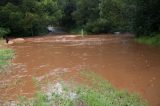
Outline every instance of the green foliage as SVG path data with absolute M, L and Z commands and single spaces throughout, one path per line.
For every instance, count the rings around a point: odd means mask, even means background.
M 1 38 L 10 33 L 10 30 L 5 28 L 0 27 L 0 38 Z
M 72 30 L 73 27 L 74 29 L 75 24 L 75 20 L 72 15 L 73 13 L 76 9 L 76 2 L 78 1 L 74 0 L 61 0 L 60 2 L 59 0 L 59 4 L 61 8 L 61 9 L 63 12 L 63 16 L 61 20 L 60 21 L 61 27 L 62 25 L 65 29 L 66 27 L 66 30 Z
M 160 8 L 159 3 L 160 5 L 160 0 L 130 0 L 2 0 L 0 3 L 0 27 L 9 28 L 11 31 L 10 35 L 19 35 L 23 36 L 28 35 L 35 35 L 46 32 L 46 27 L 49 25 L 60 26 L 69 31 L 77 29 L 84 29 L 88 33 L 95 33 L 120 32 L 132 32 L 138 35 L 149 35 L 153 33 L 160 33 Z
M 98 19 L 99 15 L 99 5 L 98 7 L 99 1 L 97 0 L 80 0 L 76 2 L 76 5 L 77 7 L 75 12 L 74 10 L 73 17 L 76 21 L 77 25 L 81 25 L 82 26 L 86 24 L 88 22 L 94 21 L 94 20 Z
M 62 16 L 62 12 L 59 8 L 57 2 L 57 0 L 23 0 L 18 4 L 20 5 L 16 5 L 15 3 L 10 2 L 6 2 L 5 5 L 1 6 L 0 9 L 0 20 L 2 20 L 0 23 L 0 27 L 6 27 L 10 29 L 11 30 L 11 34 L 14 35 L 18 36 L 19 35 L 23 36 L 28 35 L 34 35 L 42 33 L 47 31 L 46 27 L 48 26 L 46 25 L 59 25 L 58 21 Z
M 19 12 L 19 11 L 18 7 L 10 3 L 7 3 L 6 5 L 0 8 L 0 20 L 3 20 L 0 22 L 0 26 L 2 27 L 6 27 L 10 29 L 11 31 L 11 33 L 20 32 L 21 30 L 20 31 L 21 27 L 21 23 L 22 17 L 23 14 Z
M 136 39 L 137 42 L 142 44 L 153 45 L 160 45 L 160 35 L 156 35 L 152 36 L 151 37 L 149 36 L 141 36 L 137 38 Z
M 138 0 L 134 1 L 136 2 L 136 13 L 134 17 L 134 25 L 133 23 L 134 28 L 134 32 L 138 35 L 149 35 L 156 32 L 158 33 L 160 30 L 160 14 L 159 16 L 160 12 L 160 5 L 159 7 L 160 1 L 158 0 Z
M 100 18 L 107 20 L 110 24 L 112 28 L 112 30 L 117 30 L 117 27 L 120 26 L 120 22 L 123 20 L 121 20 L 122 16 L 121 17 L 122 7 L 123 3 L 122 0 L 117 0 L 119 1 L 115 0 L 102 0 L 100 4 Z
M 80 0 L 78 1 L 77 2 L 77 9 L 74 11 L 72 15 L 73 17 L 76 21 L 77 26 L 83 28 L 89 33 L 103 33 L 119 31 L 123 32 L 130 31 L 131 33 L 132 29 L 132 17 L 134 13 L 134 10 L 135 8 L 133 4 L 131 4 L 131 1 L 125 0 L 93 0 L 95 1 L 87 0 Z
M 98 34 L 96 33 L 107 33 L 111 31 L 112 26 L 108 21 L 104 19 L 99 19 L 101 20 L 95 20 L 97 21 L 87 23 L 84 28 L 85 28 L 86 32 Z
M 0 72 L 2 72 L 6 67 L 7 66 L 10 64 L 10 60 L 13 58 L 14 54 L 13 50 L 9 49 L 0 49 Z

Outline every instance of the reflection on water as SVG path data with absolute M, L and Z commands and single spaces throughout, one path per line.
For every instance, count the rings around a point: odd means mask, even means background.
M 115 86 L 121 89 L 126 89 L 132 92 L 132 91 L 140 93 L 143 97 L 149 101 L 151 105 L 156 106 L 160 105 L 160 91 L 159 93 L 160 85 L 160 51 L 160 47 L 153 47 L 142 45 L 137 44 L 134 42 L 132 37 L 124 36 L 93 36 L 84 38 L 72 36 L 46 36 L 48 37 L 34 38 L 28 38 L 26 43 L 20 44 L 15 44 L 11 46 L 16 52 L 16 57 L 13 61 L 14 65 L 10 72 L 0 76 L 0 100 L 11 100 L 16 99 L 18 95 L 24 95 L 30 98 L 35 93 L 36 89 L 34 82 L 34 78 L 39 81 L 42 81 L 46 79 L 55 80 L 60 78 L 64 75 L 68 75 L 65 79 L 69 79 L 77 75 L 77 71 L 86 70 L 94 71 L 108 80 Z

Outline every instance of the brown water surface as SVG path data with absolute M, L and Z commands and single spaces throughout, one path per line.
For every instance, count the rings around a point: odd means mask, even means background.
M 118 35 L 120 36 L 110 35 L 106 36 L 104 35 L 84 37 L 85 38 L 77 37 L 72 35 L 64 36 L 48 36 L 31 38 L 27 38 L 25 43 L 18 43 L 11 46 L 16 52 L 16 56 L 13 62 L 13 67 L 10 72 L 0 75 L 0 101 L 12 100 L 16 100 L 19 95 L 23 95 L 29 97 L 33 96 L 37 89 L 35 85 L 35 80 L 41 81 L 50 80 L 57 80 L 70 79 L 78 77 L 78 72 L 85 70 L 94 71 L 108 80 L 116 87 L 120 89 L 126 89 L 132 92 L 136 92 L 140 94 L 144 99 L 148 100 L 151 106 L 160 106 L 160 47 L 156 46 L 157 47 L 142 45 L 138 44 L 134 42 L 133 37 L 126 35 Z M 80 77 L 76 79 L 81 79 Z

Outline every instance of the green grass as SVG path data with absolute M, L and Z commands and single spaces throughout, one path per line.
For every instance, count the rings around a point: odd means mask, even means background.
M 5 68 L 9 65 L 11 60 L 14 56 L 14 51 L 11 49 L 4 48 L 0 48 L 0 72 L 4 71 Z
M 92 80 L 92 87 L 84 87 L 80 88 L 80 92 L 79 94 L 84 103 L 88 104 L 86 105 L 89 106 L 148 106 L 148 104 L 143 100 L 142 99 L 138 94 L 131 94 L 126 91 L 122 90 L 119 90 L 115 88 L 107 81 L 102 78 L 96 74 L 91 72 L 87 72 L 83 73 L 85 77 Z
M 160 35 L 155 35 L 157 36 L 150 36 L 152 37 L 148 36 L 143 36 L 136 38 L 136 40 L 138 43 L 150 45 L 160 45 Z
M 126 91 L 119 90 L 113 87 L 112 86 L 110 83 L 93 73 L 83 73 L 86 77 L 87 78 L 92 80 L 92 82 L 91 86 L 81 85 L 82 86 L 76 85 L 75 84 L 74 88 L 64 87 L 64 93 L 59 95 L 53 92 L 52 91 L 52 95 L 50 99 L 48 99 L 48 96 L 44 93 L 40 92 L 33 98 L 35 99 L 25 99 L 23 97 L 18 105 L 19 106 L 148 106 L 147 102 L 143 100 L 136 94 L 131 94 Z M 77 95 L 75 99 L 71 99 L 66 96 L 70 91 L 75 92 Z

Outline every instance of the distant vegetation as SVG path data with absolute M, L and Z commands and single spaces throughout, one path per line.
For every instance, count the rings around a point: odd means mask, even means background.
M 143 44 L 152 45 L 160 45 L 160 35 L 157 35 L 153 36 L 141 36 L 136 38 L 136 41 Z
M 0 28 L 6 29 L 10 31 L 9 36 L 21 36 L 36 35 L 46 33 L 47 31 L 46 26 L 51 25 L 61 27 L 69 32 L 75 31 L 80 32 L 83 28 L 85 33 L 92 34 L 104 33 L 113 32 L 130 32 L 134 33 L 138 36 L 144 35 L 149 36 L 155 33 L 160 33 L 160 8 L 159 3 L 160 5 L 160 0 L 0 0 Z
M 5 36 L 10 33 L 10 30 L 6 28 L 0 27 L 0 39 L 4 37 Z

